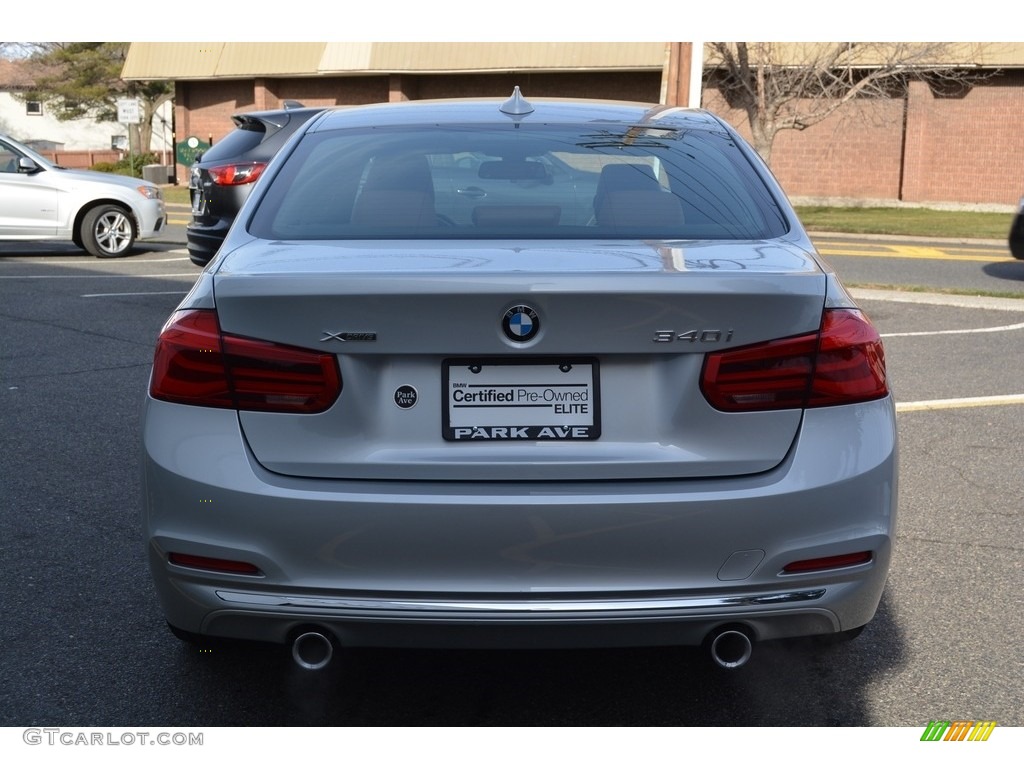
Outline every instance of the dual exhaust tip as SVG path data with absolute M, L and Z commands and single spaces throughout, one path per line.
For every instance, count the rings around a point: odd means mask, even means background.
M 712 660 L 721 668 L 732 670 L 740 668 L 748 662 L 751 657 L 753 649 L 753 642 L 750 631 L 742 627 L 727 627 L 715 630 L 708 636 L 707 643 Z M 292 644 L 292 656 L 295 662 L 300 668 L 310 671 L 319 671 L 328 666 L 333 659 L 335 647 L 335 641 L 329 633 L 314 628 L 297 634 Z
M 320 671 L 330 664 L 334 654 L 334 642 L 329 634 L 313 629 L 298 634 L 292 643 L 292 658 L 301 669 L 312 671 Z
M 744 627 L 733 626 L 733 627 L 715 629 L 708 637 L 707 643 L 712 660 L 720 667 L 731 670 L 740 668 L 747 663 L 751 657 L 753 648 L 753 641 L 749 630 Z

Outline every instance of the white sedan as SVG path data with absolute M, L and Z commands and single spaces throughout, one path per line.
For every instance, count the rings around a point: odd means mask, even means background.
M 121 175 L 68 169 L 55 165 L 28 147 L 4 135 L 0 135 L 0 240 L 69 240 L 100 259 L 128 254 L 136 240 L 154 237 L 166 227 L 166 211 L 161 189 L 150 182 Z

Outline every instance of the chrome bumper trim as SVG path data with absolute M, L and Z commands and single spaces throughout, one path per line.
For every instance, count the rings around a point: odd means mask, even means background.
M 818 600 L 826 593 L 825 589 L 804 590 L 731 597 L 717 597 L 683 598 L 671 597 L 636 599 L 556 600 L 468 600 L 462 601 L 421 599 L 341 598 L 320 598 L 307 596 L 262 594 L 217 590 L 216 594 L 223 602 L 249 606 L 355 611 L 370 613 L 416 612 L 529 613 L 629 612 L 642 611 L 693 611 L 710 609 L 787 604 Z

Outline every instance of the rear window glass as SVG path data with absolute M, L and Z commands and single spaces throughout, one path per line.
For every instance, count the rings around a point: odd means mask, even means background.
M 261 124 L 247 124 L 243 127 L 237 128 L 229 133 L 222 139 L 205 152 L 203 156 L 203 161 L 209 161 L 235 158 L 243 155 L 259 145 L 265 138 L 265 130 Z
M 595 123 L 578 126 L 512 125 L 427 126 L 329 131 L 306 135 L 271 183 L 248 228 L 254 235 L 269 239 L 469 239 L 540 238 L 765 239 L 785 233 L 785 220 L 771 194 L 748 160 L 725 134 L 689 129 L 669 130 Z

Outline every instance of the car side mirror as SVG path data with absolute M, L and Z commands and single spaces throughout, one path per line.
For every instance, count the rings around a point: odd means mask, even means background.
M 39 172 L 41 169 L 35 161 L 27 157 L 20 157 L 17 166 L 18 173 L 30 174 Z

